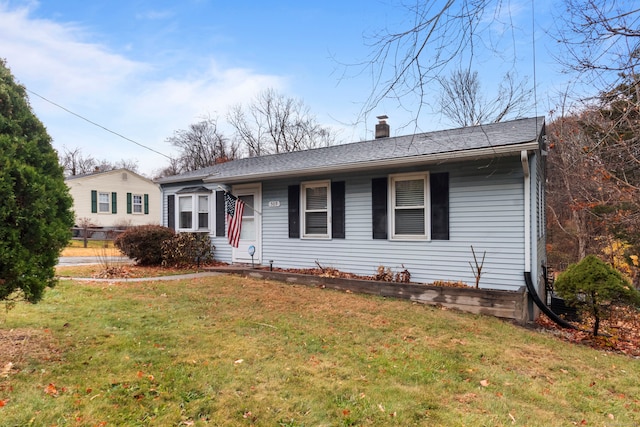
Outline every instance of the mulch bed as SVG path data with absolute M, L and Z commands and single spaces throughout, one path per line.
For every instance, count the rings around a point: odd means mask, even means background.
M 593 326 L 591 321 L 587 321 L 576 325 L 580 329 L 574 330 L 560 327 L 543 314 L 535 321 L 538 327 L 565 341 L 591 347 L 595 349 L 619 353 L 634 357 L 640 358 L 640 311 L 625 307 L 619 307 L 614 310 L 610 319 L 601 321 L 599 335 L 594 337 L 592 333 Z

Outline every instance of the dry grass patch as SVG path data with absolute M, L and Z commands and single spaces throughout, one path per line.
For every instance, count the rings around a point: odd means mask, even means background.
M 39 305 L 18 305 L 0 325 L 5 330 L 49 330 L 52 341 L 62 352 L 57 360 L 33 358 L 9 375 L 0 391 L 0 418 L 8 425 L 179 425 L 253 426 L 518 425 L 632 425 L 640 423 L 640 410 L 637 360 L 566 343 L 547 333 L 527 330 L 496 319 L 448 311 L 408 302 L 228 276 L 203 279 L 102 285 L 66 281 L 49 291 Z

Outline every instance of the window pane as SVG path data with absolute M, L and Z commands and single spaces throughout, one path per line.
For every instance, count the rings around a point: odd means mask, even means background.
M 208 196 L 198 196 L 198 211 L 202 213 L 203 212 L 208 212 L 209 208 L 208 207 Z
M 395 211 L 395 234 L 400 235 L 425 235 L 425 213 L 424 209 L 399 209 Z
M 243 220 L 241 226 L 240 240 L 245 240 L 252 241 L 256 240 L 255 221 L 253 217 L 247 218 L 243 215 Z
M 99 193 L 99 212 L 109 212 L 109 193 Z
M 306 212 L 305 230 L 305 234 L 320 234 L 324 235 L 328 234 L 327 221 L 327 212 Z
M 201 211 L 199 214 L 198 212 L 198 228 L 201 229 L 208 229 L 209 224 L 208 221 L 209 217 L 207 212 L 202 213 Z
M 184 211 L 192 211 L 192 197 L 190 196 L 188 197 L 180 197 L 179 200 L 179 208 L 181 212 Z
M 243 201 L 245 205 L 243 213 L 243 218 L 246 217 L 253 217 L 254 215 L 253 206 L 254 208 L 254 196 L 252 195 L 246 195 L 242 196 L 239 196 L 239 199 Z
M 395 181 L 395 203 L 397 207 L 414 206 L 424 206 L 424 179 L 419 179 L 415 180 Z
M 179 227 L 182 228 L 191 228 L 192 226 L 192 214 L 189 210 L 189 212 L 180 212 L 180 222 Z
M 306 210 L 326 210 L 328 205 L 327 200 L 327 186 L 317 187 L 306 188 Z
M 192 196 L 186 197 L 179 197 L 179 228 L 192 228 Z

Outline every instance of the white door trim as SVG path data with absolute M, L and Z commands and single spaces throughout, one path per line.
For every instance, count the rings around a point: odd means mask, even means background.
M 248 247 L 252 245 L 256 248 L 253 258 L 253 262 L 257 265 L 261 263 L 262 257 L 262 192 L 261 183 L 234 185 L 232 188 L 232 193 L 235 197 L 240 196 L 253 195 L 254 199 L 253 207 L 255 230 L 255 240 L 249 242 L 241 237 L 238 248 L 233 248 L 232 253 L 232 262 L 247 263 L 251 263 L 251 257 L 248 252 Z

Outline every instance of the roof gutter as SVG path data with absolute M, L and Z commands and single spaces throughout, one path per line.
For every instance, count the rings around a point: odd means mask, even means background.
M 348 163 L 344 163 L 328 167 L 324 166 L 275 172 L 270 172 L 229 176 L 223 176 L 212 174 L 202 180 L 206 183 L 222 181 L 226 183 L 247 182 L 267 179 L 284 178 L 292 176 L 325 174 L 333 172 L 352 172 L 370 169 L 390 168 L 396 166 L 404 167 L 432 163 L 441 163 L 462 160 L 477 160 L 499 156 L 513 155 L 519 151 L 535 150 L 539 148 L 537 140 L 521 144 L 485 148 L 473 150 L 465 150 L 416 156 Z

